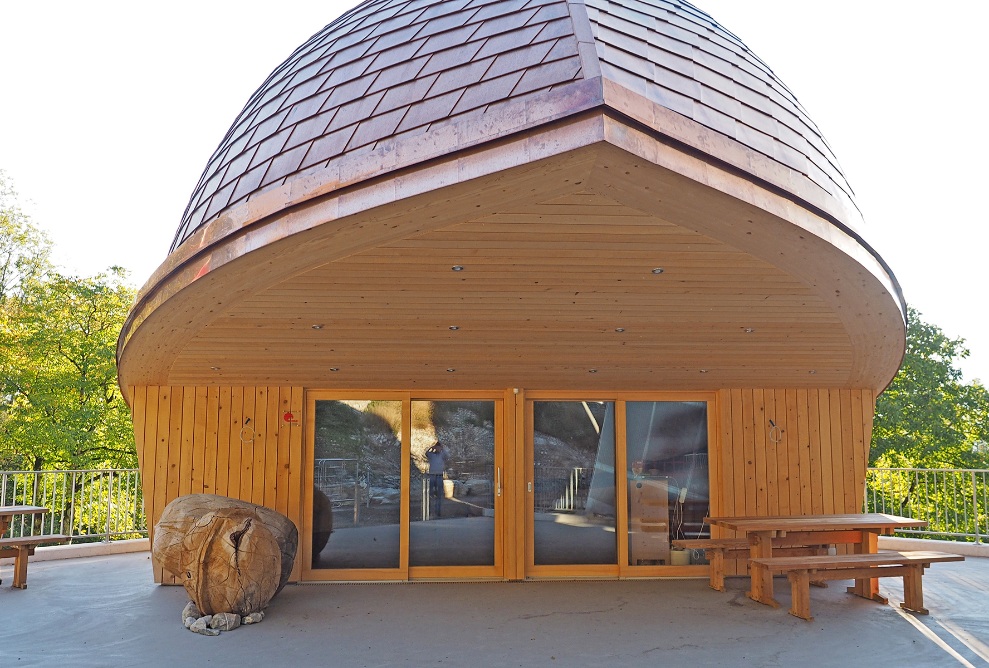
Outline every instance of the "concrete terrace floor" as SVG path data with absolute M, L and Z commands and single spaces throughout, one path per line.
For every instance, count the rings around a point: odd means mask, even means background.
M 788 614 L 789 588 L 785 580 L 777 580 L 776 590 L 783 609 L 772 609 L 745 598 L 746 578 L 731 578 L 727 594 L 710 590 L 706 580 L 594 581 L 498 583 L 329 584 L 289 585 L 272 601 L 263 622 L 214 637 L 196 636 L 181 625 L 180 612 L 187 600 L 183 588 L 153 585 L 148 552 L 31 563 L 28 590 L 10 589 L 11 567 L 0 570 L 0 666 L 297 666 L 373 667 L 382 666 L 629 666 L 989 666 L 989 558 L 970 557 L 963 563 L 934 564 L 925 577 L 925 597 L 932 614 L 918 617 L 897 610 L 903 588 L 896 577 L 880 580 L 891 605 L 868 602 L 845 593 L 845 581 L 811 591 L 813 622 L 806 622 Z

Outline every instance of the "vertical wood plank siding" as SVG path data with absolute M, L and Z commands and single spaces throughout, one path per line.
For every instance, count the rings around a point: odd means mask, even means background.
M 191 493 L 219 494 L 266 506 L 286 515 L 301 528 L 302 465 L 303 433 L 302 422 L 303 390 L 296 387 L 208 387 L 134 387 L 133 418 L 149 527 L 153 529 L 167 503 L 178 496 Z M 174 583 L 175 578 L 155 565 L 155 582 Z M 300 570 L 298 559 L 293 579 L 298 579 Z M 286 413 L 292 413 L 292 422 L 285 419 Z
M 133 416 L 149 526 L 153 528 L 166 504 L 183 493 L 210 493 L 229 496 L 272 508 L 291 518 L 301 530 L 304 466 L 303 422 L 304 390 L 300 387 L 170 387 L 134 387 Z M 728 389 L 718 392 L 717 425 L 713 431 L 710 452 L 713 476 L 709 511 L 713 516 L 853 512 L 861 510 L 874 410 L 874 393 L 868 389 Z M 172 583 L 173 577 L 156 566 L 155 581 Z M 292 579 L 299 579 L 301 560 Z
M 860 512 L 864 499 L 864 485 L 874 413 L 874 393 L 869 390 L 828 389 L 799 390 L 787 389 L 747 389 L 719 391 L 719 441 L 711 447 L 711 459 L 719 462 L 710 500 L 712 516 L 830 513 Z

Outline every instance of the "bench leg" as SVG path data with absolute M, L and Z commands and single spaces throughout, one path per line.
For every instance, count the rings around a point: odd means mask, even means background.
M 725 575 L 725 551 L 722 549 L 709 549 L 706 551 L 709 562 L 710 578 L 709 584 L 711 588 L 721 592 L 725 592 L 725 585 L 724 581 Z
M 17 554 L 15 558 L 13 588 L 23 589 L 27 589 L 27 568 L 29 555 L 33 550 L 27 546 L 19 546 L 17 549 Z
M 928 614 L 929 612 L 924 606 L 922 583 L 923 565 L 919 564 L 910 567 L 908 573 L 903 576 L 904 601 L 901 605 L 902 608 L 919 614 Z
M 814 620 L 810 613 L 810 596 L 809 592 L 810 580 L 810 576 L 807 570 L 792 571 L 787 574 L 791 584 L 791 603 L 790 614 L 808 621 Z

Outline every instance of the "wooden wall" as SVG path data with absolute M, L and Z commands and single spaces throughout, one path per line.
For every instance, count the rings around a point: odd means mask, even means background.
M 710 508 L 711 516 L 807 514 L 859 512 L 862 507 L 875 397 L 871 390 L 823 389 L 732 389 L 718 392 L 716 430 L 710 446 L 711 488 Z M 149 527 L 153 527 L 168 501 L 188 493 L 213 493 L 237 498 L 278 510 L 302 528 L 303 422 L 304 390 L 300 387 L 232 387 L 155 386 L 133 388 L 133 417 Z M 156 567 L 155 581 L 172 583 L 172 576 Z M 301 560 L 297 560 L 293 580 L 299 580 Z
M 868 390 L 826 389 L 735 389 L 719 391 L 719 434 L 709 453 L 713 481 L 722 480 L 711 489 L 711 516 L 727 516 L 844 513 L 860 512 L 863 506 L 865 480 L 874 411 L 874 393 Z
M 153 528 L 166 504 L 174 498 L 191 493 L 208 493 L 228 496 L 271 508 L 285 514 L 301 528 L 303 425 L 303 390 L 299 387 L 233 387 L 154 386 L 133 388 L 132 412 L 149 528 Z M 155 566 L 155 582 L 173 582 L 172 575 Z M 286 420 L 286 413 L 292 413 L 292 421 Z M 294 580 L 300 571 L 298 559 Z

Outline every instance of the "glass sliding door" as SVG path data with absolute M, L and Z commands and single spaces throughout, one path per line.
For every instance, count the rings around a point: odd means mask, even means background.
M 410 518 L 409 567 L 430 566 L 493 566 L 495 562 L 495 504 L 501 482 L 495 456 L 495 401 L 438 401 L 412 400 L 411 476 L 409 494 Z
M 532 511 L 532 562 L 534 566 L 565 565 L 617 565 L 615 470 L 615 402 L 587 401 L 532 401 L 532 446 L 533 469 L 531 485 Z
M 703 521 L 709 506 L 708 443 L 708 426 L 707 403 L 702 401 L 677 401 L 635 402 L 626 402 L 625 448 L 628 520 L 628 566 L 687 565 L 697 560 L 688 553 L 671 549 L 671 540 L 707 536 Z
M 398 569 L 401 564 L 401 542 L 402 436 L 403 402 L 399 400 L 316 400 L 315 404 L 313 486 L 312 495 L 312 569 Z

